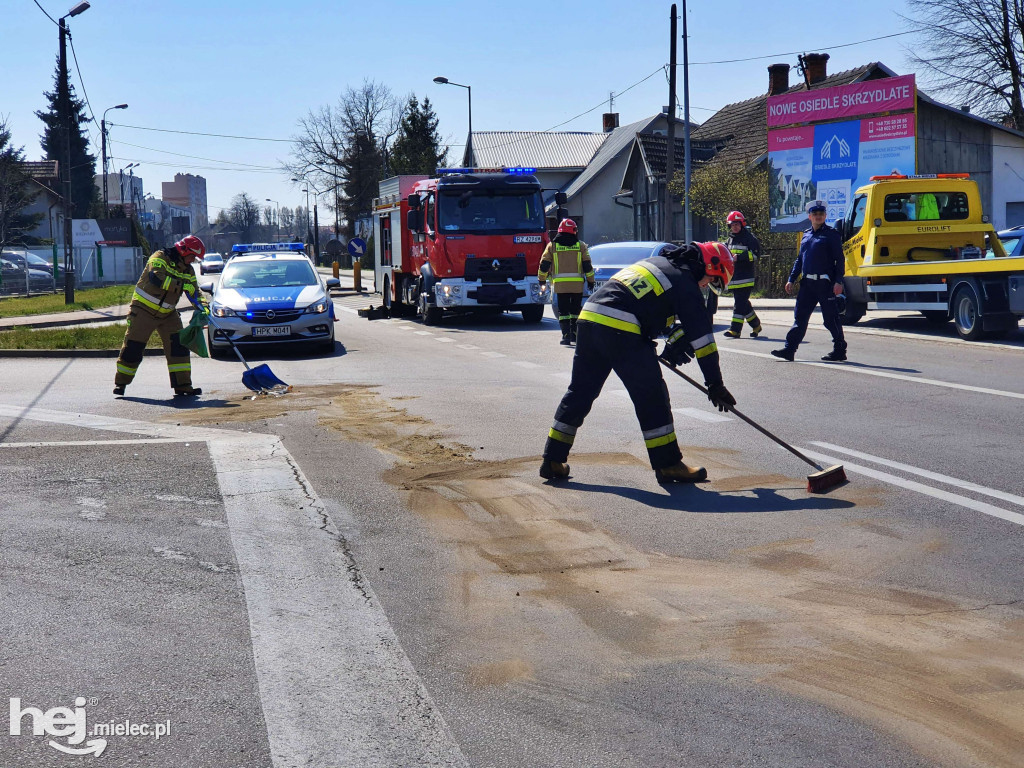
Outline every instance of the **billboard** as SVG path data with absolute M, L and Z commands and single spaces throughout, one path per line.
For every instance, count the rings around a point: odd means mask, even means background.
M 916 89 L 913 75 L 909 75 L 813 91 L 768 97 L 768 134 L 771 231 L 800 231 L 809 226 L 804 207 L 809 200 L 820 199 L 825 201 L 827 209 L 826 221 L 831 224 L 842 217 L 855 189 L 868 181 L 871 176 L 895 173 L 912 174 L 916 171 Z M 785 121 L 800 124 L 784 126 Z
M 92 248 L 97 245 L 132 246 L 132 238 L 131 223 L 129 219 L 74 219 L 72 223 L 72 245 L 76 248 Z

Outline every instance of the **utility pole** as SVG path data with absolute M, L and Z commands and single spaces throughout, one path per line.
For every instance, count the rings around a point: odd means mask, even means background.
M 67 29 L 64 16 L 59 21 L 59 100 L 61 114 L 59 119 L 64 135 L 64 171 L 63 175 L 64 197 L 64 232 L 65 304 L 75 303 L 75 280 L 71 247 L 73 206 L 71 194 L 71 142 L 70 137 L 71 109 L 66 52 L 66 41 Z
M 105 120 L 106 113 L 113 109 L 126 109 L 129 104 L 123 103 L 106 109 L 101 120 L 102 167 L 103 171 L 103 192 L 104 216 L 109 219 L 109 210 L 108 187 L 107 177 L 108 171 L 107 146 L 107 130 Z
M 667 242 L 673 241 L 675 237 L 674 228 L 674 217 L 672 207 L 672 195 L 669 189 L 669 184 L 674 173 L 675 164 L 676 92 L 676 64 L 677 6 L 672 4 L 670 14 L 670 53 L 669 76 L 669 103 L 666 117 L 668 122 L 666 163 L 665 178 L 663 219 L 664 223 L 662 239 Z
M 686 10 L 686 0 L 683 0 L 683 63 L 684 85 L 684 150 L 685 154 L 684 165 L 684 207 L 685 239 L 687 243 L 693 241 L 693 227 L 690 200 L 691 168 L 690 122 L 689 105 L 688 70 L 688 40 Z

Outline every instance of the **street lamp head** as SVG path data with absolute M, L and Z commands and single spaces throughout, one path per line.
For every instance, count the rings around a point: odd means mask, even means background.
M 77 4 L 68 12 L 67 16 L 74 17 L 82 13 L 90 8 L 90 3 L 86 0 L 82 0 L 84 1 Z
M 433 82 L 439 84 L 446 84 L 450 81 L 445 77 L 439 76 L 434 78 L 433 77 Z
M 127 103 L 123 103 L 123 104 L 116 105 L 111 108 L 116 109 L 124 109 L 128 108 L 128 104 Z

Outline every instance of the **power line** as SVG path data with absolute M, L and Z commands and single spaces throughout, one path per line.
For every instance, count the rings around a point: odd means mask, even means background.
M 754 61 L 793 55 L 799 55 L 805 53 L 805 50 L 794 51 L 744 58 L 725 60 L 698 62 L 690 62 L 688 66 L 726 64 Z M 816 47 L 815 50 L 826 51 L 859 45 L 870 42 L 916 33 L 921 30 L 910 30 L 902 32 L 890 34 L 854 42 L 824 47 Z M 682 66 L 680 63 L 676 66 Z
M 293 143 L 292 139 L 284 139 L 221 134 L 198 132 L 170 129 L 157 128 L 111 123 L 109 125 L 125 128 L 162 132 L 212 137 L 272 142 Z
M 34 0 L 35 3 L 48 19 L 56 25 L 59 26 L 58 22 L 52 18 L 48 12 L 39 4 L 38 0 Z
M 76 69 L 83 92 L 83 96 L 86 104 L 88 106 L 92 122 L 98 126 L 95 116 L 88 98 L 83 78 L 81 74 L 70 31 L 66 31 L 67 38 L 70 45 Z
M 121 145 L 178 156 L 187 158 L 213 162 L 224 163 L 230 165 L 237 165 L 255 169 L 266 170 L 280 171 L 280 169 L 272 166 L 264 166 L 245 163 L 240 163 L 232 161 L 224 161 L 216 159 L 190 155 L 138 145 L 122 141 L 118 141 Z

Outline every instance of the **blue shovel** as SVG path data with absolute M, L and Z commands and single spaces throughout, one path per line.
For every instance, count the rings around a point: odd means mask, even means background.
M 250 390 L 262 394 L 282 394 L 290 389 L 289 385 L 276 376 L 271 370 L 267 364 L 260 364 L 254 368 L 249 366 L 238 348 L 225 331 L 224 337 L 246 369 L 242 376 L 242 384 Z M 224 331 L 214 320 L 212 316 L 207 313 L 207 320 L 214 328 Z M 208 312 L 194 300 L 190 298 L 194 306 L 201 311 Z

